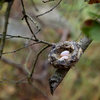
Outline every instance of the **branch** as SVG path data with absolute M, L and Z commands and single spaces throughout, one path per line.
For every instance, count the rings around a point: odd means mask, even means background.
M 12 66 L 14 68 L 18 70 L 21 74 L 25 75 L 24 79 L 27 79 L 29 74 L 29 71 L 25 70 L 25 66 L 21 64 L 15 62 L 15 61 L 8 59 L 4 57 L 3 58 L 2 56 L 1 61 L 7 64 Z M 43 79 L 42 75 L 34 75 L 32 78 L 32 80 L 34 80 L 38 81 Z M 19 81 L 14 82 L 17 83 L 19 83 Z M 22 79 L 21 78 L 21 80 L 22 80 Z
M 34 1 L 32 0 L 31 1 L 31 2 L 33 6 L 36 11 L 39 11 Z
M 41 2 L 45 3 L 53 1 L 56 1 L 54 0 L 44 0 Z
M 36 40 L 32 38 L 27 37 L 18 35 L 19 36 L 13 35 L 5 35 L 7 36 L 11 38 L 16 38 L 20 39 L 31 40 L 35 42 L 40 43 L 46 44 L 50 46 L 54 45 L 54 43 L 50 43 L 46 41 L 42 40 L 38 40 L 40 39 Z M 2 36 L 4 35 L 0 34 L 1 38 L 2 38 Z M 5 38 L 9 39 L 7 37 Z
M 28 74 L 24 68 L 24 66 L 22 66 L 22 65 L 15 62 L 4 57 L 3 57 L 0 59 L 4 62 L 13 66 L 17 69 L 23 74 L 27 76 Z
M 67 74 L 71 67 L 69 67 L 65 69 L 57 69 L 56 71 L 53 75 L 49 80 L 50 90 L 51 90 L 51 94 L 53 94 L 55 90 L 62 81 L 64 78 L 66 74 Z M 90 44 L 91 44 L 92 40 L 86 37 L 85 37 L 79 41 L 78 44 L 79 44 L 83 51 L 84 52 Z
M 5 54 L 9 54 L 17 52 L 23 49 L 27 48 L 36 44 L 39 44 L 37 43 L 31 43 L 33 44 L 29 44 L 17 49 L 12 51 L 1 53 L 4 55 Z
M 38 27 L 37 22 L 35 22 L 31 16 L 27 14 L 26 17 L 27 15 L 28 19 L 30 19 L 31 22 L 35 25 L 38 30 L 38 32 L 41 30 L 39 26 Z M 35 32 L 35 34 L 36 34 L 36 33 Z
M 83 51 L 83 52 L 87 49 L 90 44 L 91 44 L 92 40 L 86 37 L 83 37 L 85 38 L 81 39 L 79 43 Z
M 8 26 L 8 22 L 10 14 L 11 9 L 13 2 L 13 0 L 11 0 L 8 4 L 5 14 L 5 20 L 3 33 L 3 37 L 1 41 L 0 52 L 0 58 L 1 58 L 5 44 L 7 31 Z
M 20 74 L 24 74 L 25 76 L 25 77 L 17 81 L 12 81 L 6 80 L 8 82 L 16 84 L 23 83 L 24 83 L 24 80 L 26 80 L 28 75 L 28 72 L 23 68 L 25 67 L 20 64 L 18 64 L 15 62 L 6 58 L 2 57 L 1 60 L 6 63 L 11 65 L 17 69 L 22 73 Z M 45 97 L 46 97 L 47 100 L 49 100 L 48 96 L 44 95 L 47 93 L 45 93 L 39 88 L 34 84 L 31 84 L 32 88 L 33 86 L 34 88 L 35 89 L 41 94 Z M 37 77 L 39 78 L 33 77 L 33 80 L 39 80 L 41 78 Z M 5 80 L 4 80 L 0 81 L 0 83 L 4 83 L 2 84 L 6 83 L 4 82 Z
M 37 39 L 37 38 L 30 25 L 28 21 L 27 16 L 24 5 L 23 0 L 21 0 L 21 2 L 23 10 L 22 12 L 24 16 L 23 19 L 24 17 L 26 22 L 28 26 L 28 27 L 30 30 L 36 41 Z
M 40 55 L 43 51 L 49 47 L 49 45 L 46 45 L 45 47 L 41 49 L 37 55 L 35 60 L 33 64 L 32 65 L 32 70 L 30 74 L 29 79 L 31 79 L 33 75 L 36 64 Z
M 54 7 L 47 11 L 43 13 L 36 16 L 37 17 L 43 16 L 44 15 L 52 11 L 57 7 L 58 7 L 62 0 L 60 0 Z
M 34 37 L 34 41 L 39 43 L 43 43 L 45 44 L 52 45 L 47 42 L 42 40 L 40 40 L 38 39 L 32 29 L 28 21 L 27 16 L 30 20 L 31 19 L 32 22 L 31 16 L 30 18 L 26 13 L 24 5 L 23 0 L 21 0 L 21 2 L 23 10 L 22 12 L 24 16 L 23 19 L 24 17 L 26 22 L 28 26 L 28 27 L 33 35 Z M 35 33 L 37 33 L 41 30 L 39 30 Z M 36 27 L 37 27 L 37 26 L 36 25 Z

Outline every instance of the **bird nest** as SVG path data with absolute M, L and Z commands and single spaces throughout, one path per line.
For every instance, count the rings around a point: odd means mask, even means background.
M 71 42 L 68 41 L 64 41 L 66 42 L 63 42 L 56 44 L 52 47 L 52 49 L 49 54 L 48 59 L 51 64 L 52 65 L 56 68 L 68 68 L 74 66 L 75 64 L 79 59 L 83 52 L 82 53 L 82 48 L 80 46 L 77 42 L 69 41 Z M 67 55 L 66 57 L 66 53 L 67 51 Z M 61 56 L 62 53 L 63 56 Z M 64 55 L 65 53 L 65 57 Z

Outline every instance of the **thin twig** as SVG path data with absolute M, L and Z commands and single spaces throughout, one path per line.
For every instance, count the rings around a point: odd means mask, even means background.
M 31 0 L 31 2 L 36 11 L 39 11 L 34 1 L 35 0 Z
M 0 52 L 0 58 L 1 58 L 5 44 L 7 31 L 8 26 L 8 22 L 10 14 L 11 9 L 13 2 L 13 0 L 11 0 L 8 4 L 5 14 L 5 20 L 3 33 L 3 37 L 1 41 Z
M 32 29 L 29 22 L 28 21 L 27 16 L 24 5 L 23 0 L 21 0 L 22 8 L 23 8 L 22 12 L 24 16 L 23 18 L 24 18 L 28 26 L 28 27 L 30 30 L 36 41 L 37 39 L 37 38 Z
M 24 80 L 28 78 L 26 76 L 24 77 L 23 78 L 16 81 L 14 80 L 9 80 L 5 78 L 0 81 L 0 83 L 7 84 L 5 83 L 16 84 L 27 83 L 27 81 L 25 82 Z
M 25 70 L 23 65 L 17 63 L 12 60 L 8 59 L 4 57 L 2 57 L 1 60 L 2 61 L 13 66 L 14 66 L 14 68 L 18 69 L 20 72 L 26 76 L 28 75 L 28 72 Z
M 18 35 L 19 36 L 15 35 L 5 35 L 11 37 L 12 38 L 16 38 L 21 39 L 30 40 L 40 43 L 46 44 L 50 46 L 54 45 L 54 43 L 50 43 L 46 41 L 42 40 L 38 40 L 40 39 L 36 40 L 32 38 L 27 37 Z M 1 34 L 0 34 L 1 37 L 3 35 Z
M 18 35 L 6 35 L 6 39 L 15 38 L 21 39 L 30 40 L 34 41 L 35 40 L 31 38 Z M 0 34 L 1 37 L 0 38 L 4 37 L 3 36 L 3 34 Z
M 25 77 L 17 81 L 15 81 L 15 84 L 18 84 L 23 83 L 24 80 L 28 78 L 25 76 Z M 25 81 L 25 83 L 26 83 L 26 82 Z
M 36 16 L 37 17 L 43 16 L 44 15 L 52 11 L 60 4 L 62 0 L 60 0 L 54 7 L 47 11 L 43 13 Z
M 53 1 L 56 1 L 54 0 L 50 0 L 44 1 L 44 0 L 41 2 L 45 3 Z
M 12 51 L 2 53 L 4 56 L 4 54 L 8 54 L 15 53 L 21 50 L 34 45 L 39 43 L 31 43 L 33 44 L 29 44 L 17 49 Z
M 42 43 L 49 45 L 49 46 L 52 45 L 52 44 L 42 40 L 39 40 L 34 33 L 28 21 L 27 16 L 24 5 L 23 0 L 21 0 L 21 2 L 23 10 L 22 12 L 24 16 L 26 22 L 29 28 L 35 39 L 34 40 L 35 42 Z M 41 30 L 36 31 L 39 32 Z
M 32 66 L 32 70 L 30 74 L 29 79 L 31 79 L 33 75 L 36 64 L 40 55 L 43 51 L 49 47 L 49 45 L 46 45 L 45 47 L 41 49 L 37 55 L 35 60 Z
M 41 30 L 37 24 L 30 15 L 27 14 L 26 16 L 30 19 L 31 22 L 35 25 L 38 30 Z M 35 34 L 36 34 L 36 33 L 35 32 Z
M 28 74 L 26 70 L 23 68 L 25 67 L 20 64 L 18 64 L 15 62 L 6 58 L 5 59 L 3 56 L 1 60 L 6 63 L 11 65 L 17 69 L 22 73 L 20 74 L 24 74 L 26 76 L 21 79 L 17 81 L 13 81 L 12 79 L 12 81 L 7 79 L 0 80 L 0 83 L 4 84 L 5 83 L 19 84 L 24 83 L 28 83 L 27 80 Z M 37 91 L 45 97 L 48 98 L 49 97 L 45 95 L 47 94 L 45 93 L 39 88 L 34 85 L 36 84 L 31 84 Z M 39 80 L 41 78 L 32 77 L 34 81 L 35 80 Z M 25 80 L 27 81 L 24 81 Z M 49 99 L 47 99 L 47 100 L 48 100 Z

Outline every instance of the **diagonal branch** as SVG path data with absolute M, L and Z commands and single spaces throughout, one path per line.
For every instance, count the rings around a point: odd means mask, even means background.
M 15 62 L 4 57 L 2 57 L 1 60 L 2 61 L 13 66 L 17 69 L 23 74 L 27 76 L 29 74 L 27 72 L 22 65 Z
M 3 37 L 1 41 L 0 52 L 0 58 L 1 58 L 5 44 L 7 31 L 9 18 L 11 9 L 13 2 L 13 0 L 11 0 L 8 4 L 5 14 L 5 20 L 3 33 Z
M 33 6 L 36 11 L 39 11 L 34 1 L 32 0 L 31 1 L 31 2 Z
M 49 45 L 46 45 L 45 47 L 41 49 L 37 55 L 35 60 L 33 64 L 32 65 L 32 70 L 30 74 L 29 79 L 31 79 L 33 75 L 36 64 L 40 55 L 43 51 L 49 47 Z
M 43 16 L 44 15 L 52 11 L 57 7 L 58 7 L 62 0 L 60 0 L 54 7 L 47 11 L 43 13 L 36 16 L 37 17 Z
M 40 29 L 35 33 L 33 31 L 31 27 L 29 21 L 28 23 L 28 18 L 31 19 L 32 23 L 33 21 L 26 13 L 24 5 L 23 0 L 21 0 L 21 2 L 23 10 L 22 12 L 24 16 L 23 19 L 24 17 L 26 22 L 28 26 L 28 27 L 33 35 L 34 37 L 34 41 L 40 43 L 48 44 L 48 42 L 41 40 L 38 39 L 35 34 L 37 33 L 41 30 Z M 38 27 L 37 25 L 36 27 Z M 50 45 L 51 45 L 51 44 L 50 43 Z
M 29 73 L 24 69 L 24 66 L 21 65 L 21 64 L 18 64 L 17 63 L 4 57 L 1 58 L 2 61 L 13 66 L 14 68 L 18 69 L 21 73 L 22 74 L 25 75 L 25 77 L 17 81 L 10 81 L 11 83 L 14 83 L 14 84 L 24 83 L 24 80 L 26 80 Z M 40 88 L 37 87 L 35 84 L 31 84 L 32 87 L 46 98 L 46 100 L 49 100 L 48 96 L 47 97 L 43 90 L 40 89 Z M 38 81 L 40 79 L 39 77 L 32 77 L 33 78 L 33 80 L 37 80 Z M 5 80 L 0 81 L 0 83 L 5 83 Z M 6 80 L 8 84 L 9 80 L 8 79 Z M 25 82 L 26 82 L 26 81 Z
M 27 48 L 36 44 L 39 44 L 37 43 L 31 43 L 33 44 L 29 44 L 17 49 L 12 51 L 1 53 L 4 55 L 5 54 L 9 54 L 17 52 L 23 49 Z
M 54 72 L 53 76 L 51 76 L 50 80 L 49 78 L 49 82 L 51 93 L 52 94 L 53 94 L 55 90 L 62 81 L 64 78 L 66 74 L 67 74 L 71 67 L 69 67 L 65 69 L 57 69 L 55 73 Z M 84 52 L 90 44 L 91 44 L 92 40 L 86 37 L 85 37 L 78 42 L 78 43 L 82 49 L 83 51 Z
M 36 41 L 37 40 L 38 40 L 36 36 L 31 27 L 28 21 L 27 16 L 24 5 L 23 0 L 21 0 L 22 8 L 23 8 L 22 12 L 24 16 L 23 19 L 24 17 L 26 22 L 28 26 L 28 27 L 30 30 Z

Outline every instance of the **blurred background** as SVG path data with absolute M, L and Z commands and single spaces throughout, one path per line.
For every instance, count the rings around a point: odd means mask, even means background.
M 21 50 L 17 52 L 8 54 L 4 54 L 2 59 L 0 61 L 0 100 L 100 100 L 100 41 L 93 41 L 92 43 L 81 58 L 79 62 L 76 65 L 76 66 L 71 69 L 66 76 L 63 81 L 56 90 L 53 96 L 50 93 L 48 80 L 55 70 L 53 67 L 48 64 L 48 54 L 50 50 L 50 48 L 44 51 L 39 58 L 38 62 L 35 69 L 34 77 L 33 86 L 30 86 L 27 82 L 27 80 L 24 80 L 26 74 L 23 69 L 25 69 L 27 72 L 31 70 L 31 66 L 35 59 L 38 52 L 43 46 L 38 44 Z M 72 40 L 76 41 L 83 36 L 80 29 L 83 22 L 90 17 L 89 11 L 92 11 L 100 13 L 100 4 L 89 5 L 83 0 L 63 0 L 59 6 L 55 9 L 49 13 L 37 18 L 35 16 L 49 10 L 57 4 L 58 0 L 46 3 L 43 3 L 42 0 L 23 0 L 25 5 L 25 8 L 27 12 L 33 19 L 36 23 L 36 24 L 41 31 L 37 34 L 38 38 L 45 40 L 49 42 L 57 42 L 61 41 Z M 22 7 L 20 1 L 21 0 L 15 0 L 11 11 L 8 28 L 7 34 L 10 35 L 18 35 L 22 36 L 33 37 L 32 36 L 24 20 L 22 20 L 23 15 L 22 14 Z M 16 50 L 32 42 L 29 40 L 17 39 L 9 38 L 6 40 L 6 44 L 3 52 L 7 52 Z M 4 3 L 0 11 L 0 34 L 1 34 L 3 30 L 4 20 L 5 11 L 8 3 Z M 37 30 L 36 26 L 30 21 L 30 23 L 34 32 L 38 31 Z

